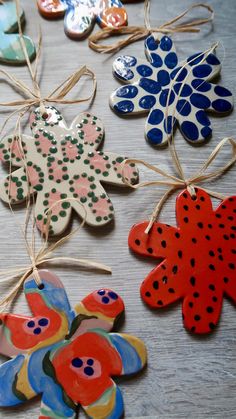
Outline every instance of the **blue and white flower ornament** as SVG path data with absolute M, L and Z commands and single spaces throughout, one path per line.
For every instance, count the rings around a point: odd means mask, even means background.
M 211 123 L 207 113 L 213 111 L 220 115 L 228 113 L 233 109 L 233 100 L 232 93 L 227 89 L 217 84 L 208 82 L 220 73 L 221 67 L 220 62 L 214 53 L 196 53 L 183 62 L 179 62 L 172 39 L 167 36 L 161 36 L 160 40 L 156 40 L 151 34 L 145 41 L 145 50 L 147 61 L 141 60 L 133 56 L 124 55 L 119 57 L 114 61 L 113 70 L 115 77 L 126 84 L 113 92 L 110 97 L 110 107 L 123 116 L 144 113 L 148 113 L 145 129 L 146 140 L 153 146 L 161 146 L 166 144 L 177 124 L 186 140 L 192 143 L 199 143 L 209 138 L 212 133 Z

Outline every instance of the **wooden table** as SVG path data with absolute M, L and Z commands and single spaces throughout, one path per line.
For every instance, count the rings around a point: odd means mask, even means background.
M 129 230 L 134 223 L 148 218 L 164 190 L 152 187 L 133 192 L 126 189 L 107 187 L 115 208 L 115 222 L 100 230 L 85 227 L 61 248 L 56 254 L 77 257 L 87 257 L 111 265 L 113 276 L 58 265 L 50 268 L 59 275 L 65 284 L 72 306 L 91 291 L 100 287 L 111 287 L 124 298 L 126 305 L 126 320 L 119 330 L 139 336 L 147 343 L 149 361 L 147 370 L 136 378 L 118 380 L 124 396 L 126 417 L 140 418 L 236 418 L 236 308 L 225 299 L 220 324 L 210 336 L 196 337 L 187 333 L 182 326 L 181 304 L 157 312 L 149 310 L 140 300 L 139 287 L 142 280 L 156 263 L 144 258 L 138 258 L 127 249 L 127 238 Z M 64 34 L 62 21 L 47 21 L 39 16 L 34 1 L 21 0 L 27 17 L 26 32 L 37 41 L 38 25 L 42 27 L 43 43 L 41 73 L 41 88 L 45 95 L 76 69 L 85 64 L 95 71 L 98 83 L 97 95 L 91 107 L 86 104 L 59 107 L 69 124 L 79 112 L 88 109 L 104 121 L 106 132 L 104 150 L 116 152 L 127 156 L 141 158 L 173 173 L 173 169 L 168 149 L 154 150 L 144 141 L 144 127 L 145 117 L 123 119 L 112 113 L 108 103 L 109 95 L 119 84 L 112 76 L 112 64 L 114 56 L 98 54 L 88 48 L 87 39 L 77 42 L 69 40 Z M 206 25 L 199 34 L 185 34 L 174 35 L 178 54 L 182 58 L 205 49 L 218 40 L 220 44 L 217 53 L 223 65 L 220 83 L 234 92 L 236 98 L 236 80 L 235 61 L 236 31 L 235 27 L 236 9 L 236 0 L 208 0 L 215 10 L 214 26 Z M 15 209 L 15 220 L 6 206 L 0 202 L 0 237 L 1 269 L 13 268 L 27 261 L 25 246 L 16 224 L 24 221 L 24 206 Z M 236 120 L 234 111 L 230 116 L 221 118 L 212 115 L 213 137 L 206 145 L 196 148 L 186 143 L 179 131 L 175 135 L 177 147 L 186 175 L 193 174 L 223 137 L 236 135 Z M 183 11 L 192 1 L 185 0 L 153 1 L 151 11 L 153 24 L 158 25 Z M 0 409 L 0 418 L 36 418 L 39 412 L 39 399 L 15 409 Z M 210 188 L 228 195 L 235 193 L 235 167 L 220 179 L 211 184 Z M 143 25 L 143 3 L 127 4 L 130 24 Z M 175 224 L 175 196 L 164 207 L 160 219 L 170 224 Z M 1 101 L 12 100 L 19 96 L 1 81 L 0 87 Z M 144 57 L 144 47 L 142 41 L 126 48 L 123 53 Z M 4 67 L 26 82 L 30 82 L 26 67 L 17 68 Z M 14 311 L 21 314 L 29 312 L 22 294 L 14 306 Z M 214 164 L 214 168 L 220 167 L 229 154 L 225 149 Z M 148 172 L 141 170 L 141 179 L 152 177 Z M 78 226 L 78 218 L 74 214 L 72 227 Z M 78 87 L 78 94 L 84 94 L 89 82 L 85 88 Z M 5 167 L 0 166 L 2 178 L 6 173 Z M 1 112 L 1 123 L 8 114 Z M 9 132 L 13 125 L 10 121 Z M 85 417 L 81 411 L 80 417 Z

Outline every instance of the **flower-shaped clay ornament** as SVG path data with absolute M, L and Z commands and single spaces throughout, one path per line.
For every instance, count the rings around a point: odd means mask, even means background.
M 139 223 L 132 228 L 129 235 L 129 245 L 132 250 L 139 254 L 163 260 L 151 271 L 141 285 L 141 295 L 144 301 L 152 308 L 163 308 L 179 300 L 183 300 L 183 321 L 186 328 L 190 331 L 198 334 L 211 332 L 216 326 L 220 317 L 224 295 L 228 296 L 236 304 L 236 283 L 235 279 L 236 269 L 236 196 L 231 197 L 223 201 L 216 210 L 213 210 L 211 199 L 205 191 L 196 188 L 196 197 L 191 197 L 187 189 L 177 197 L 176 208 L 177 227 L 155 222 L 149 234 L 144 233 L 149 222 Z
M 86 222 L 93 226 L 100 226 L 106 224 L 113 218 L 114 212 L 112 204 L 101 183 L 105 183 L 124 186 L 122 175 L 122 157 L 114 153 L 97 151 L 104 138 L 104 129 L 101 120 L 92 115 L 85 113 L 79 115 L 68 128 L 62 116 L 54 107 L 47 106 L 47 114 L 42 115 L 38 107 L 31 115 L 31 128 L 33 136 L 22 135 L 22 144 L 13 136 L 6 137 L 0 144 L 0 160 L 11 163 L 11 165 L 20 167 L 0 183 L 0 197 L 6 202 L 16 204 L 23 201 L 30 195 L 37 193 L 35 213 L 38 228 L 43 232 L 48 215 L 48 209 L 51 208 L 52 212 L 50 230 L 51 234 L 57 234 L 62 233 L 69 223 L 72 208 L 79 214 L 84 217 L 84 210 L 81 204 L 86 208 Z M 129 164 L 124 172 L 124 176 L 133 183 L 137 181 L 138 174 L 134 164 Z
M 101 27 L 106 27 L 117 28 L 121 26 L 127 25 L 127 13 L 120 0 L 37 0 L 39 10 L 42 15 L 48 19 L 52 19 L 64 16 L 64 28 L 67 35 L 72 38 L 81 38 L 91 31 L 96 21 Z
M 16 32 L 18 32 L 18 25 L 16 11 L 16 6 L 14 1 L 6 1 L 4 2 L 0 2 L 0 63 L 19 64 L 24 64 L 26 61 L 25 57 L 20 40 L 20 35 Z M 30 60 L 34 59 L 36 51 L 35 46 L 32 40 L 28 36 L 23 35 L 25 46 Z M 25 18 L 23 10 L 21 8 L 20 13 L 20 19 L 22 23 Z
M 131 375 L 141 370 L 146 363 L 146 351 L 144 343 L 137 338 L 127 334 L 110 333 L 116 321 L 124 311 L 124 304 L 122 300 L 114 291 L 107 289 L 101 289 L 90 294 L 81 301 L 73 310 L 70 305 L 64 288 L 58 277 L 48 271 L 39 271 L 42 284 L 38 287 L 34 279 L 30 278 L 25 282 L 24 292 L 33 316 L 16 315 L 7 313 L 0 314 L 0 352 L 11 359 L 0 366 L 0 407 L 21 405 L 37 395 L 41 395 L 41 401 L 40 419 L 51 418 L 76 418 L 80 405 L 88 416 L 95 419 L 106 418 L 121 419 L 123 412 L 123 401 L 121 392 L 110 376 Z
M 216 55 L 212 53 L 205 56 L 201 52 L 188 58 L 186 62 L 179 62 L 172 39 L 164 35 L 159 42 L 150 35 L 145 42 L 145 50 L 147 61 L 142 61 L 132 56 L 121 56 L 116 59 L 113 65 L 114 75 L 126 85 L 115 90 L 110 96 L 110 105 L 116 112 L 123 116 L 127 115 L 149 113 L 145 127 L 146 140 L 153 146 L 161 146 L 166 144 L 177 124 L 186 140 L 193 143 L 198 143 L 207 139 L 212 133 L 211 123 L 207 115 L 208 112 L 212 111 L 222 115 L 232 110 L 233 106 L 232 93 L 227 89 L 217 84 L 208 82 L 220 73 L 221 65 Z

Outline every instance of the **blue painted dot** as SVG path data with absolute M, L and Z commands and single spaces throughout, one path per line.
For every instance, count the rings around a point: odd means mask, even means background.
M 152 65 L 156 68 L 158 68 L 162 66 L 163 64 L 162 58 L 157 54 L 156 53 L 152 53 L 151 55 L 152 61 Z
M 158 82 L 163 86 L 164 86 L 168 85 L 170 81 L 170 77 L 168 72 L 165 70 L 160 70 L 158 73 L 157 78 L 158 76 Z
M 169 92 L 169 89 L 164 89 L 161 94 L 159 99 L 160 101 L 160 103 L 164 108 L 167 104 L 167 100 Z M 173 91 L 172 90 L 169 97 L 169 101 L 168 105 L 171 105 L 173 102 L 175 98 L 175 95 Z
M 164 124 L 164 128 L 166 133 L 170 134 L 172 132 L 174 125 L 176 121 L 176 120 L 173 116 L 169 116 L 165 119 Z
M 137 60 L 134 56 L 124 55 L 125 56 L 121 56 L 116 59 L 116 62 L 121 62 L 121 63 L 126 65 L 130 67 L 135 66 L 137 64 Z
M 163 134 L 161 130 L 157 128 L 154 128 L 149 131 L 148 130 L 147 137 L 148 141 L 153 145 L 156 145 L 161 143 L 163 138 Z
M 108 304 L 110 300 L 109 299 L 107 296 L 103 296 L 105 297 L 102 297 L 102 301 L 104 304 Z
M 41 332 L 41 328 L 37 327 L 38 328 L 35 328 L 33 332 L 35 335 L 39 335 Z
M 180 82 L 184 80 L 187 75 L 187 70 L 188 69 L 179 67 L 177 68 L 171 72 L 171 76 L 170 74 L 171 79 L 176 79 L 174 80 Z M 176 76 L 178 72 L 178 76 L 176 78 Z
M 117 111 L 121 113 L 129 113 L 133 112 L 134 108 L 134 105 L 132 101 L 128 100 L 123 100 L 114 105 L 114 109 Z
M 130 85 L 128 86 L 124 86 L 120 88 L 116 91 L 116 95 L 119 97 L 130 98 L 134 98 L 138 93 L 138 88 L 135 86 Z
M 210 107 L 211 103 L 209 99 L 206 96 L 199 93 L 193 93 L 190 97 L 190 102 L 196 107 L 200 109 L 206 109 Z
M 174 85 L 174 89 L 176 93 L 177 94 L 181 96 L 179 97 L 186 97 L 190 96 L 192 92 L 192 88 L 187 84 L 178 83 Z
M 203 53 L 197 53 L 193 55 L 189 57 L 188 57 L 187 61 L 190 65 L 191 66 L 196 65 L 202 61 L 203 57 Z
M 232 107 L 231 103 L 223 99 L 218 99 L 214 101 L 213 100 L 212 105 L 213 109 L 217 111 L 218 112 L 227 112 L 231 110 L 232 108 Z
M 206 59 L 207 63 L 211 65 L 219 65 L 220 63 L 220 62 L 216 56 L 215 54 L 209 54 L 209 55 Z
M 206 92 L 210 90 L 211 88 L 211 84 L 201 79 L 194 79 L 191 84 L 192 84 L 193 88 L 194 88 L 200 92 Z
M 172 41 L 169 37 L 165 36 L 161 38 L 160 44 L 160 48 L 164 51 L 170 51 L 172 47 Z
M 134 73 L 128 68 L 119 68 L 121 69 L 117 69 L 116 68 L 115 73 L 118 77 L 119 78 L 126 81 L 127 80 L 132 80 L 134 76 Z
M 232 96 L 232 93 L 227 89 L 221 86 L 215 86 L 214 90 L 215 92 L 218 96 L 223 97 Z
M 188 116 L 190 114 L 191 110 L 191 106 L 188 101 L 187 101 L 183 99 L 182 99 L 178 101 L 177 106 L 177 111 L 178 111 L 180 115 L 184 116 Z
M 212 71 L 212 69 L 210 65 L 204 64 L 203 64 L 196 66 L 193 70 L 193 75 L 198 78 L 203 78 L 209 76 Z
M 137 72 L 143 77 L 150 77 L 153 73 L 153 71 L 149 66 L 145 65 L 140 65 L 138 66 L 137 67 Z
M 203 138 L 205 138 L 209 137 L 212 133 L 212 129 L 208 126 L 204 127 L 201 129 L 201 134 Z
M 141 78 L 139 82 L 139 86 L 143 88 L 143 89 L 149 93 L 154 94 L 156 94 L 160 92 L 161 88 L 160 84 L 154 80 L 153 80 L 146 78 Z
M 178 62 L 178 59 L 176 53 L 172 52 L 168 54 L 166 55 L 168 56 L 166 56 L 164 61 L 166 65 L 169 69 L 171 69 L 175 68 Z
M 41 318 L 38 322 L 39 325 L 42 326 L 47 326 L 48 324 L 48 319 L 46 318 Z
M 31 328 L 35 327 L 35 322 L 31 320 L 31 321 L 28 322 L 27 325 L 30 329 Z
M 197 126 L 192 122 L 188 121 L 184 121 L 181 125 L 181 129 L 183 133 L 187 138 L 188 139 L 192 141 L 196 141 L 199 137 L 199 134 Z
M 154 106 L 156 102 L 156 98 L 154 96 L 148 95 L 143 97 L 139 100 L 139 106 L 144 109 L 150 109 Z
M 114 292 L 113 291 L 109 291 L 108 294 L 111 299 L 116 300 L 118 299 L 118 295 Z
M 145 42 L 148 49 L 152 51 L 156 50 L 158 48 L 158 44 L 154 37 L 153 36 L 149 36 L 146 40 Z
M 205 112 L 206 111 L 200 110 L 196 112 L 196 118 L 199 123 L 205 126 L 209 126 L 210 125 L 210 121 Z
M 148 123 L 152 125 L 157 125 L 162 121 L 164 117 L 164 113 L 160 110 L 159 109 L 156 109 L 152 110 L 150 114 L 148 119 Z
M 84 373 L 89 376 L 92 376 L 94 373 L 94 371 L 92 367 L 85 367 L 84 369 Z
M 72 365 L 77 368 L 81 368 L 82 364 L 83 366 L 83 361 L 79 358 L 74 358 L 72 361 Z
M 102 289 L 97 292 L 97 293 L 102 296 L 105 295 L 105 290 Z
M 87 365 L 92 366 L 94 364 L 94 360 L 92 359 L 88 359 L 87 361 Z

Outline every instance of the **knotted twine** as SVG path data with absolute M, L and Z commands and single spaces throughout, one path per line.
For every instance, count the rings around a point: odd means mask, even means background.
M 192 5 L 182 13 L 158 27 L 151 27 L 150 20 L 150 0 L 145 0 L 144 7 L 144 20 L 145 26 L 125 26 L 117 28 L 105 28 L 89 36 L 89 47 L 97 52 L 104 53 L 114 53 L 120 50 L 130 44 L 145 38 L 154 33 L 166 34 L 177 33 L 196 33 L 200 32 L 199 26 L 212 22 L 214 18 L 214 10 L 210 5 L 203 3 L 197 3 Z M 206 9 L 209 13 L 209 17 L 204 18 L 194 19 L 188 23 L 176 23 L 188 14 L 195 9 Z M 129 35 L 126 38 L 109 45 L 102 44 L 99 42 L 113 36 Z
M 0 270 L 0 283 L 6 283 L 17 279 L 16 283 L 10 291 L 0 301 L 0 311 L 4 310 L 13 302 L 25 281 L 32 274 L 39 289 L 42 282 L 38 272 L 38 267 L 45 263 L 56 262 L 62 263 L 69 262 L 85 268 L 94 268 L 111 274 L 111 269 L 107 266 L 98 262 L 70 257 L 52 257 L 53 252 L 72 237 L 86 222 L 87 212 L 82 204 L 75 198 L 62 199 L 53 203 L 46 213 L 47 217 L 41 237 L 43 242 L 39 250 L 36 250 L 35 243 L 35 216 L 31 217 L 30 208 L 30 198 L 28 193 L 26 203 L 26 214 L 24 227 L 20 226 L 20 230 L 22 234 L 27 252 L 30 260 L 30 264 L 26 266 L 19 266 L 13 269 Z M 24 115 L 34 106 L 39 105 L 42 115 L 46 113 L 45 103 L 73 104 L 88 101 L 94 98 L 96 91 L 96 78 L 94 72 L 84 66 L 72 74 L 47 96 L 42 96 L 38 80 L 38 67 L 42 44 L 42 37 L 40 33 L 34 69 L 30 62 L 24 40 L 20 19 L 20 9 L 19 0 L 15 0 L 21 46 L 25 56 L 27 65 L 32 82 L 32 88 L 27 86 L 24 82 L 8 72 L 0 68 L 0 72 L 11 85 L 23 96 L 22 99 L 8 102 L 0 102 L 0 106 L 18 107 L 6 119 L 0 131 L 0 135 L 11 117 L 17 114 L 18 116 L 15 128 L 17 143 L 20 153 L 26 170 L 26 164 L 21 135 L 21 121 Z M 65 201 L 77 201 L 84 211 L 84 216 L 81 225 L 73 231 L 60 239 L 54 243 L 49 244 L 49 229 L 53 207 Z M 73 99 L 66 99 L 67 94 L 75 87 L 80 80 L 85 75 L 91 77 L 93 81 L 93 89 L 91 95 L 85 98 Z M 28 229 L 30 222 L 32 227 L 31 240 L 28 239 Z M 9 198 L 9 205 L 12 215 L 15 216 L 11 203 Z M 30 190 L 30 185 L 28 180 L 28 190 Z M 11 175 L 11 161 L 9 175 Z M 9 193 L 11 188 L 9 186 Z
M 179 189 L 187 189 L 193 199 L 196 199 L 196 194 L 195 189 L 196 185 L 215 179 L 225 173 L 236 161 L 236 141 L 232 138 L 228 137 L 221 140 L 214 149 L 197 173 L 188 178 L 185 175 L 175 146 L 174 135 L 174 124 L 176 123 L 177 119 L 175 121 L 176 105 L 171 116 L 171 132 L 169 137 L 168 135 L 168 144 L 173 164 L 177 171 L 178 176 L 172 175 L 166 171 L 141 159 L 127 159 L 123 161 L 122 173 L 123 181 L 129 186 L 134 189 L 154 185 L 160 186 L 162 185 L 169 186 L 169 188 L 163 195 L 157 204 L 153 211 L 148 225 L 144 232 L 148 234 L 159 215 L 165 203 L 172 194 Z M 125 165 L 131 163 L 140 164 L 163 177 L 163 180 L 156 180 L 140 182 L 134 185 L 124 176 Z M 190 65 L 191 69 L 187 71 L 187 73 L 181 84 L 181 87 L 177 96 L 176 103 L 177 104 L 182 91 L 187 80 L 196 66 L 202 64 L 206 59 L 215 49 L 219 45 L 216 42 L 212 47 L 187 62 L 187 61 L 181 66 L 171 83 L 167 98 L 167 104 L 169 104 L 170 96 L 175 82 L 182 70 L 184 68 Z M 225 145 L 231 146 L 232 150 L 232 156 L 226 164 L 219 169 L 206 173 L 207 169 L 209 168 Z M 221 194 L 203 187 L 201 188 L 211 196 L 222 200 L 226 198 L 225 196 Z M 167 105 L 165 111 L 165 120 L 168 121 L 169 105 Z M 204 79 L 198 88 L 204 84 Z M 196 59 L 197 64 L 193 64 Z

